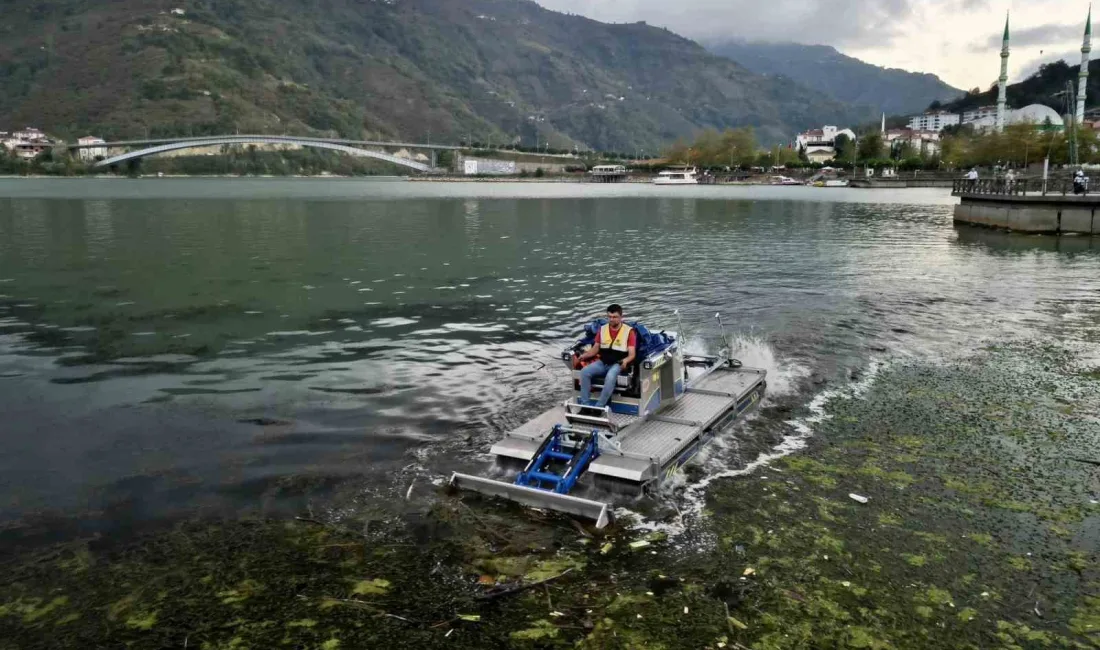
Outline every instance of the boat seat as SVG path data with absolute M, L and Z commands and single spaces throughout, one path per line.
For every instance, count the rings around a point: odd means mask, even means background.
M 642 359 L 636 359 L 626 374 L 622 373 L 617 377 L 615 393 L 622 396 L 638 398 L 641 394 L 641 375 Z M 603 378 L 594 378 L 592 386 L 594 392 L 602 391 L 604 385 Z M 574 390 L 580 391 L 580 371 L 574 371 Z M 578 343 L 571 352 L 578 354 L 582 353 L 585 347 L 583 343 Z
M 673 339 L 663 333 L 652 333 L 636 321 L 626 321 L 628 325 L 636 329 L 643 339 L 640 343 L 639 356 L 632 365 L 628 373 L 619 375 L 615 393 L 626 397 L 641 398 L 641 369 L 644 364 L 651 369 L 660 366 L 664 361 L 663 353 L 673 345 Z M 607 320 L 598 319 L 585 327 L 586 336 L 562 352 L 562 360 L 571 368 L 571 359 L 582 354 L 591 345 L 598 330 Z M 593 381 L 593 390 L 598 392 L 603 389 L 602 377 Z M 579 372 L 573 370 L 574 390 L 579 390 L 580 384 Z
M 626 374 L 622 373 L 617 377 L 615 393 L 626 397 L 632 397 L 636 398 L 640 397 L 641 377 L 641 364 L 635 360 Z M 597 393 L 603 390 L 604 385 L 603 378 L 594 378 L 592 384 L 593 392 Z M 574 389 L 579 391 L 580 387 L 579 370 L 574 380 Z

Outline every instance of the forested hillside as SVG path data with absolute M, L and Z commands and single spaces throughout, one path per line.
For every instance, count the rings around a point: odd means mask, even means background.
M 1010 107 L 1019 108 L 1032 104 L 1044 104 L 1056 110 L 1063 115 L 1067 113 L 1066 98 L 1067 82 L 1072 83 L 1073 91 L 1077 90 L 1080 65 L 1071 66 L 1063 60 L 1043 65 L 1035 74 L 1020 82 L 1009 84 L 1007 88 L 1007 99 Z M 955 101 L 942 104 L 943 109 L 959 113 L 979 107 L 996 105 L 998 89 L 995 85 L 985 91 L 974 93 L 969 93 Z M 1100 101 L 1100 61 L 1094 60 L 1089 65 L 1089 78 L 1087 90 L 1087 107 L 1092 108 Z M 940 104 L 935 104 L 933 108 L 941 108 Z
M 786 141 L 796 131 L 824 123 L 847 124 L 870 118 L 869 109 L 857 109 L 798 85 L 754 73 L 668 31 L 641 24 L 611 25 L 545 10 L 528 0 L 150 0 L 7 0 L 0 35 L 0 130 L 32 125 L 71 139 L 89 132 L 111 138 L 119 137 L 240 132 L 278 132 L 443 141 L 473 140 L 631 151 L 656 148 L 706 127 L 754 126 L 762 142 Z
M 843 54 L 831 46 L 790 43 L 754 43 L 733 41 L 708 45 L 712 52 L 725 56 L 759 74 L 781 75 L 847 104 L 871 106 L 874 110 L 892 115 L 920 112 L 933 101 L 948 101 L 963 95 L 963 91 L 952 87 L 935 75 L 877 66 Z

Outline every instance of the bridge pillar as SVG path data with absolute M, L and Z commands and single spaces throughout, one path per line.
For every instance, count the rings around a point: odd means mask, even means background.
M 437 151 L 433 148 L 430 152 L 430 165 L 434 170 L 437 166 Z

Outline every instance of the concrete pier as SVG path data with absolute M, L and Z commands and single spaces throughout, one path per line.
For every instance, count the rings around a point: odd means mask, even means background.
M 960 204 L 954 208 L 954 222 L 1035 234 L 1075 234 L 1100 235 L 1100 195 L 1074 195 L 1068 182 L 1047 183 L 1045 194 L 1038 180 L 1030 179 L 1011 182 L 1001 180 L 979 181 L 957 180 L 953 188 L 953 196 L 960 196 Z
M 621 165 L 598 165 L 588 172 L 593 182 L 611 183 L 622 182 L 626 180 L 628 176 L 628 171 L 626 167 Z

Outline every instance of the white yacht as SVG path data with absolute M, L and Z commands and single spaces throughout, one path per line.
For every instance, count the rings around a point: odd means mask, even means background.
M 692 168 L 674 169 L 660 172 L 658 176 L 653 179 L 653 184 L 660 185 L 693 185 L 698 184 L 697 170 L 693 166 Z

